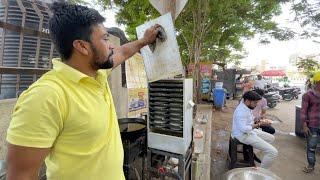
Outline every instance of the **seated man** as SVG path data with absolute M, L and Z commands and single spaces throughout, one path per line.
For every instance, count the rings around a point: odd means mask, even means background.
M 262 98 L 258 103 L 257 105 L 252 112 L 253 114 L 255 123 L 259 123 L 261 119 L 264 119 L 265 113 L 266 115 L 267 105 L 267 100 L 263 97 L 265 92 L 261 89 L 255 89 L 254 91 L 258 93 Z M 261 125 L 260 127 L 262 131 L 272 134 L 274 134 L 275 133 L 275 129 L 270 125 Z
M 266 169 L 270 168 L 273 162 L 276 158 L 278 156 L 278 152 L 276 148 L 269 144 L 275 140 L 274 136 L 261 130 L 256 128 L 265 125 L 270 125 L 269 121 L 262 120 L 261 119 L 259 123 L 255 124 L 253 115 L 252 111 L 256 106 L 260 99 L 261 101 L 261 96 L 257 93 L 253 91 L 248 91 L 243 95 L 243 99 L 236 109 L 234 113 L 233 118 L 232 137 L 236 138 L 242 143 L 250 145 L 254 148 L 259 150 L 263 152 L 264 156 L 261 163 L 261 167 Z

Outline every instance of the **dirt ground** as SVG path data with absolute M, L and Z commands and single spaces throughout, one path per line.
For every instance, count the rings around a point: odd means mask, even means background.
M 7 150 L 6 145 L 6 132 L 9 125 L 11 113 L 15 104 L 16 100 L 17 99 L 10 99 L 6 100 L 1 100 L 0 103 L 0 160 L 5 158 L 6 150 Z
M 276 139 L 274 146 L 279 150 L 279 156 L 275 163 L 270 170 L 284 180 L 316 180 L 320 179 L 320 151 L 317 152 L 317 159 L 318 159 L 314 173 L 310 174 L 304 174 L 302 171 L 303 166 L 307 164 L 306 157 L 306 146 L 305 139 L 294 135 L 295 127 L 295 106 L 301 103 L 301 99 L 288 102 L 281 102 L 276 108 L 268 110 L 268 114 L 276 115 L 283 122 L 272 125 L 277 130 L 275 135 Z M 232 114 L 237 104 L 237 101 L 229 101 L 227 105 L 228 107 L 225 112 L 215 111 L 213 115 L 212 148 L 211 154 L 212 158 L 211 167 L 211 179 L 213 180 L 220 179 L 221 175 L 226 172 L 228 151 L 228 143 L 230 132 L 232 125 Z

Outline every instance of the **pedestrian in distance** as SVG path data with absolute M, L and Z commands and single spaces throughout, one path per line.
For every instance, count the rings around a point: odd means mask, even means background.
M 255 80 L 254 88 L 261 89 L 265 89 L 265 85 L 266 83 L 264 79 L 263 79 L 261 75 L 257 75 L 257 78 L 259 79 Z
M 315 161 L 316 163 L 316 157 L 315 155 L 318 142 L 318 140 L 320 137 L 320 70 L 313 75 L 312 81 L 311 79 L 312 84 L 312 88 L 307 91 L 302 97 L 302 102 L 300 114 L 300 119 L 302 123 L 303 127 L 303 131 L 306 137 L 307 141 L 307 157 L 308 165 L 302 170 L 306 173 L 310 173 L 314 171 Z

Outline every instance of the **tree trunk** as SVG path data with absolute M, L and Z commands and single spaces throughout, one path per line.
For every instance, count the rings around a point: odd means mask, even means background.
M 203 38 L 206 33 L 207 27 L 208 25 L 212 26 L 210 25 L 212 24 L 207 22 L 207 17 L 208 13 L 206 8 L 207 8 L 209 4 L 209 0 L 200 0 L 194 2 L 197 3 L 197 8 L 193 10 L 192 14 L 193 14 L 194 25 L 193 30 L 193 35 L 191 43 L 192 48 L 190 52 L 189 53 L 191 58 L 193 58 L 194 62 L 194 70 L 193 75 L 194 85 L 193 90 L 194 88 L 194 101 L 198 104 L 201 100 L 201 85 L 200 62 L 201 51 L 202 49 Z
M 195 85 L 195 95 L 196 97 L 195 102 L 199 103 L 201 100 L 201 93 L 200 95 L 201 89 L 201 81 L 200 68 L 200 64 L 198 61 L 195 65 L 195 77 L 194 79 L 196 84 Z
M 199 103 L 201 99 L 200 100 L 201 83 L 200 66 L 200 57 L 201 51 L 198 46 L 196 49 L 195 47 L 194 58 L 194 70 L 193 74 L 194 86 L 194 101 L 197 103 Z

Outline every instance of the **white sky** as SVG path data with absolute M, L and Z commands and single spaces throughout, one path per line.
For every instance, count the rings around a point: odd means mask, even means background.
M 271 40 L 271 43 L 264 45 L 259 43 L 257 36 L 256 38 L 249 40 L 245 41 L 244 46 L 248 53 L 248 57 L 242 60 L 242 65 L 259 65 L 262 60 L 266 60 L 272 66 L 285 66 L 289 64 L 289 60 L 290 56 L 296 54 L 300 56 L 314 54 L 320 54 L 320 44 L 314 42 L 310 39 L 301 39 L 297 38 L 289 41 L 283 41 Z M 279 16 L 275 17 L 275 21 L 279 23 L 281 27 L 282 26 L 293 28 L 297 30 L 302 30 L 297 22 L 292 22 L 294 15 L 290 13 L 290 5 L 283 5 L 282 8 L 283 13 Z
M 115 16 L 116 12 L 116 10 L 112 9 L 104 9 L 99 5 L 98 5 L 94 2 L 97 0 L 84 0 L 88 3 L 90 3 L 90 5 L 88 5 L 95 9 L 99 11 L 105 18 L 106 19 L 105 24 L 104 22 L 105 27 L 117 27 L 123 30 L 125 30 L 125 27 L 121 25 L 118 25 L 116 22 Z
M 242 60 L 242 66 L 249 66 L 260 65 L 261 60 L 266 60 L 269 64 L 269 66 L 286 66 L 289 64 L 289 60 L 290 56 L 295 55 L 303 56 L 304 55 L 316 54 L 320 54 L 320 43 L 316 43 L 309 39 L 301 39 L 297 38 L 289 41 L 280 41 L 271 39 L 271 43 L 264 45 L 259 43 L 258 36 L 250 40 L 246 40 L 244 43 L 244 47 L 248 53 L 248 56 Z M 297 22 L 292 22 L 294 15 L 290 13 L 290 5 L 283 5 L 282 8 L 283 13 L 279 16 L 274 18 L 281 26 L 293 28 L 297 30 L 302 30 Z M 115 10 L 104 10 L 97 5 L 93 5 L 93 7 L 103 14 L 106 19 L 105 26 L 108 27 L 112 27 L 116 26 L 124 30 L 124 26 L 120 26 L 116 24 L 115 17 Z M 89 3 L 95 0 L 87 0 Z

